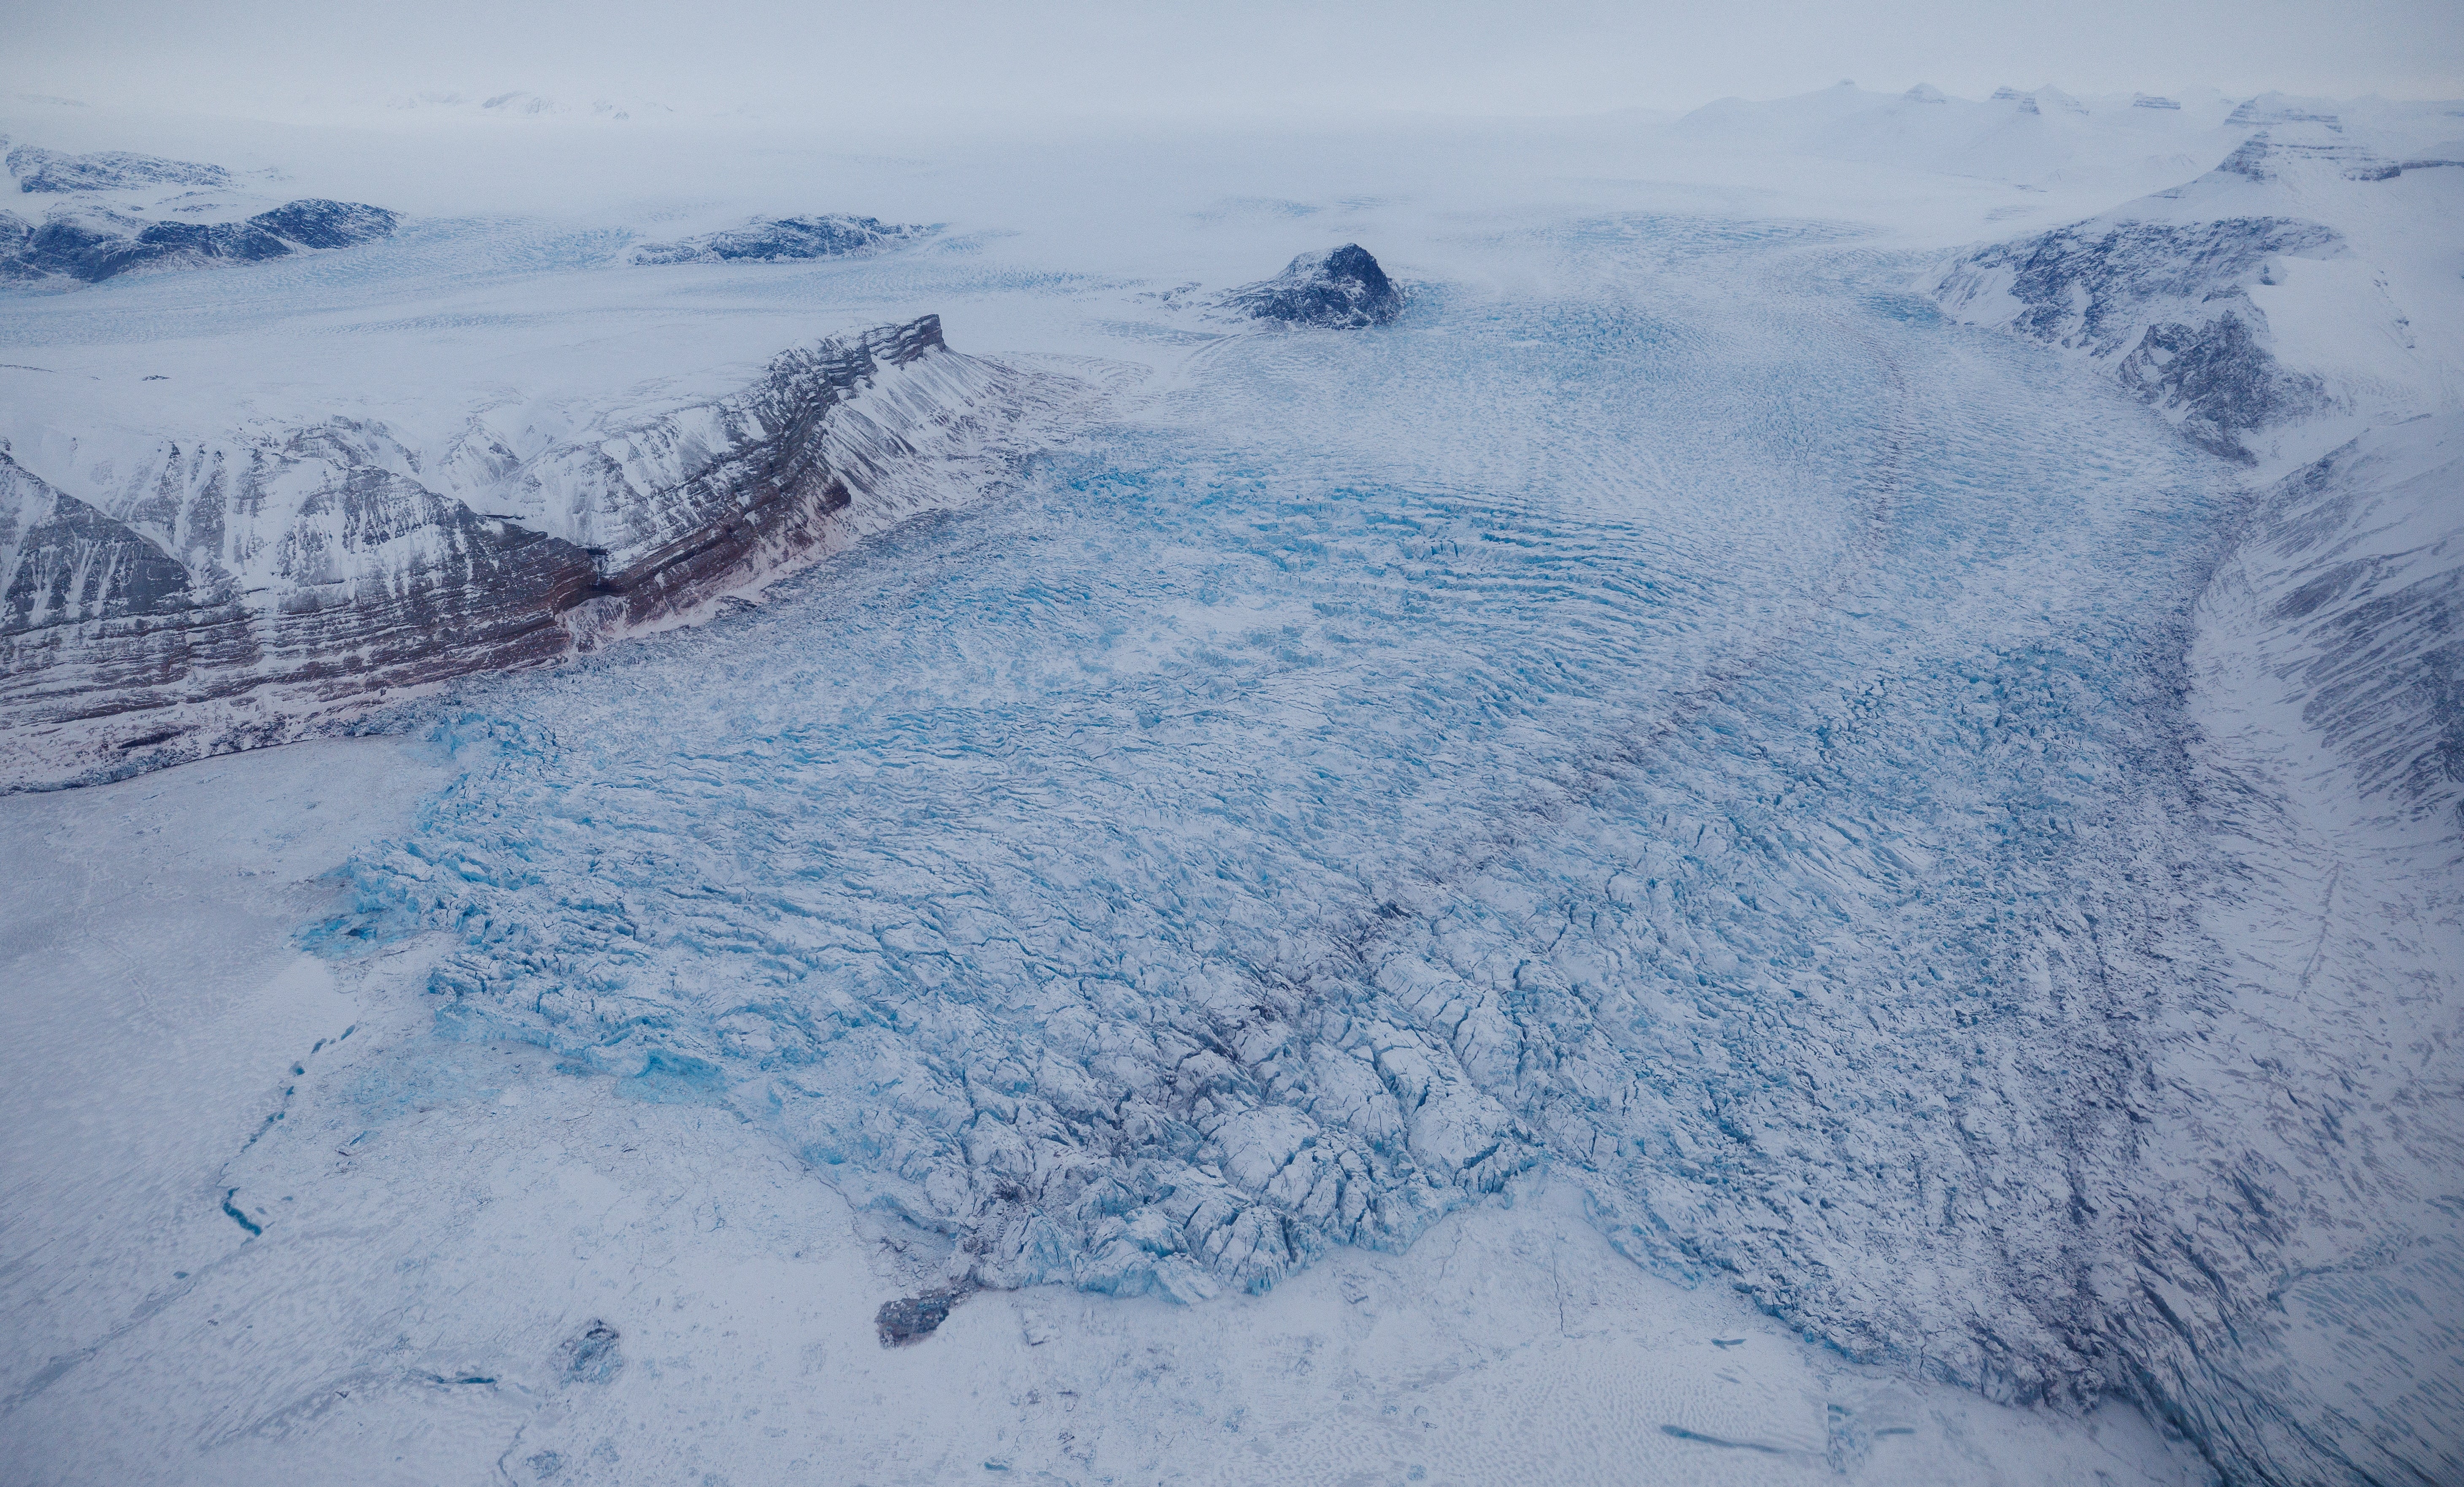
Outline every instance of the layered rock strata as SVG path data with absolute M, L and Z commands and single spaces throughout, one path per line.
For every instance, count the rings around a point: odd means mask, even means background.
M 529 451 L 476 413 L 444 458 L 426 457 L 383 424 L 341 418 L 273 433 L 158 444 L 142 469 L 119 472 L 107 499 L 79 499 L 0 449 L 0 790 L 73 784 L 297 737 L 369 706 L 470 673 L 549 662 L 625 633 L 686 621 L 910 514 L 968 500 L 998 481 L 1016 451 L 1020 420 L 1053 400 L 1050 384 L 945 347 L 936 316 L 787 350 L 737 393 L 608 425 Z

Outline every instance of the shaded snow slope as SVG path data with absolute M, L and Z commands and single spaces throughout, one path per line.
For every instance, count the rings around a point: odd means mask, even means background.
M 2367 427 L 2455 405 L 2464 395 L 2464 296 L 2453 263 L 2464 244 L 2451 224 L 2464 219 L 2464 147 L 2409 157 L 2405 135 L 2347 127 L 2333 118 L 2277 106 L 2235 115 L 2261 123 L 2204 176 L 2081 223 L 1973 252 L 1951 262 L 1928 286 L 1953 315 L 2031 337 L 2096 366 L 2163 411 L 2204 448 L 2278 472 Z
M 2464 1261 L 2455 1182 L 2464 1161 L 2456 1039 L 2464 1013 L 2464 760 L 2457 747 L 2464 668 L 2453 621 L 2464 574 L 2464 419 L 2421 417 L 2362 437 L 2264 493 L 2202 600 L 2190 662 L 2203 811 L 2232 870 L 2196 907 L 2217 953 L 2214 977 L 2149 1070 L 2170 1135 L 2151 1144 L 2145 1185 L 2158 1199 L 2140 1239 L 2145 1292 L 2133 1323 L 2155 1391 L 2237 1481 L 2443 1481 L 2464 1472 Z

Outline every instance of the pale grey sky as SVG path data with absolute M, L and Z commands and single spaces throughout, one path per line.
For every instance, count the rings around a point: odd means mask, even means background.
M 1889 91 L 1925 80 L 1961 95 L 2052 82 L 2077 93 L 2193 87 L 2421 98 L 2464 96 L 2464 0 L 1871 0 L 1855 4 L 1749 0 L 1724 5 L 1535 0 L 1514 3 L 1246 0 L 1188 4 L 1030 0 L 757 0 L 699 5 L 662 0 L 11 0 L 0 90 L 68 95 L 94 101 L 295 112 L 305 97 L 333 100 L 446 89 L 619 97 L 826 116 L 958 103 L 996 111 L 1261 112 L 1399 108 L 1479 113 L 1557 113 L 1696 105 L 1721 96 L 1779 97 L 1848 78 Z

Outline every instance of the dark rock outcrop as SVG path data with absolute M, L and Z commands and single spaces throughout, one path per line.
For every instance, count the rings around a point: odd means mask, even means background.
M 1224 297 L 1225 307 L 1249 317 L 1300 325 L 1343 328 L 1364 327 L 1391 322 L 1403 308 L 1403 295 L 1366 250 L 1353 243 L 1327 252 L 1300 255 L 1275 278 L 1241 288 Z
M 663 244 L 643 245 L 634 251 L 634 261 L 647 264 L 668 264 L 733 261 L 774 262 L 865 255 L 926 236 L 937 230 L 932 227 L 883 223 L 875 218 L 839 214 L 757 220 L 738 228 Z
M 346 419 L 217 441 L 162 443 L 133 471 L 121 465 L 109 499 L 78 499 L 0 455 L 0 789 L 77 782 L 298 737 L 324 720 L 463 675 L 549 662 L 630 631 L 681 622 L 914 512 L 960 503 L 991 482 L 1012 454 L 1008 431 L 1046 397 L 1044 382 L 946 349 L 936 316 L 788 350 L 740 391 L 613 429 L 603 424 L 524 460 L 495 445 L 427 463 L 381 425 Z
M 225 188 L 232 184 L 230 171 L 215 166 L 119 151 L 77 155 L 28 145 L 11 150 L 5 160 L 22 193 L 69 192 L 140 189 L 169 185 Z
M 2228 458 L 2248 459 L 2242 434 L 2321 410 L 2325 392 L 2318 378 L 2282 367 L 2267 345 L 2264 318 L 2246 291 L 2261 279 L 2271 257 L 2342 257 L 2347 251 L 2340 233 L 2321 224 L 2287 218 L 2237 217 L 2201 223 L 2090 222 L 1980 250 L 1955 262 L 1937 283 L 1937 296 L 1955 312 L 1974 312 L 2007 295 L 1998 322 L 2018 333 L 2109 365 L 2125 387 L 2175 416 L 2186 435 Z
M 961 1288 L 928 1292 L 913 1297 L 897 1298 L 884 1303 L 876 1314 L 876 1327 L 884 1347 L 913 1343 L 932 1334 L 945 1321 L 951 1310 L 968 1293 Z
M 265 260 L 297 253 L 352 246 L 391 235 L 400 222 L 399 214 L 370 205 L 305 198 L 234 223 L 160 222 L 91 207 L 56 209 L 38 225 L 0 211 L 0 279 L 35 279 L 60 276 L 92 283 L 133 270 L 198 267 Z

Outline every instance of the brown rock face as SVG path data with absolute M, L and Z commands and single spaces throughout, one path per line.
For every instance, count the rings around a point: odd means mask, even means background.
M 1046 384 L 947 350 L 935 316 L 786 351 L 740 391 L 555 446 L 530 457 L 447 458 L 424 483 L 420 459 L 381 426 L 345 419 L 198 448 L 165 442 L 109 509 L 63 493 L 0 450 L 0 789 L 71 785 L 297 737 L 379 702 L 467 674 L 549 662 L 631 631 L 692 619 L 725 594 L 748 590 L 917 511 L 962 502 L 996 481 L 1025 414 L 1051 402 Z

